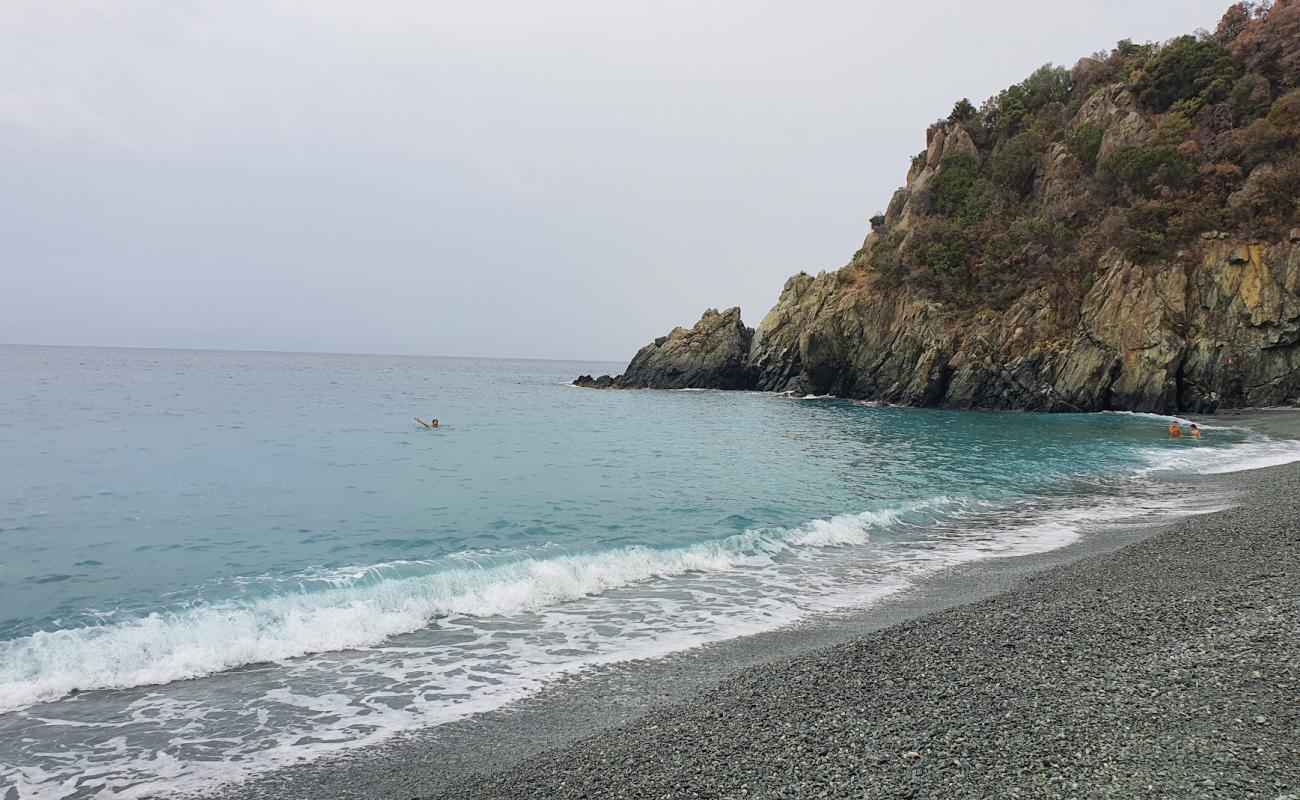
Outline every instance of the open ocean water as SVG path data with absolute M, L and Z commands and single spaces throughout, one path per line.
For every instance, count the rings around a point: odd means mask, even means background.
M 0 346 L 0 798 L 131 797 L 211 789 L 262 771 L 503 706 L 589 665 L 651 657 L 870 604 L 951 564 L 1060 548 L 1105 522 L 1193 512 L 1204 504 L 1161 476 L 1226 471 L 1300 459 L 1297 445 L 1230 428 L 1212 428 L 1203 442 L 1167 440 L 1165 419 L 1139 415 L 1034 415 L 881 408 L 848 401 L 720 392 L 598 392 L 565 386 L 575 374 L 617 371 L 613 364 L 405 357 Z M 441 430 L 419 429 L 412 416 L 441 418 Z

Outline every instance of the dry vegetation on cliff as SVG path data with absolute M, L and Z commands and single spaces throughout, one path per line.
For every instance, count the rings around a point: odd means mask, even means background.
M 1215 32 L 1180 37 L 1161 46 L 1121 41 L 1112 51 L 1081 59 L 1072 70 L 1048 65 L 976 108 L 964 99 L 928 132 L 929 147 L 914 159 L 907 187 L 897 192 L 887 212 L 872 219 L 874 232 L 858 256 L 872 265 L 883 286 L 905 286 L 954 307 L 1002 308 L 1026 291 L 1045 284 L 1077 296 L 1088 288 L 1106 251 L 1114 246 L 1136 264 L 1171 258 L 1206 231 L 1222 231 L 1267 241 L 1279 241 L 1297 221 L 1300 186 L 1300 2 L 1282 0 L 1269 7 L 1240 3 L 1230 7 Z

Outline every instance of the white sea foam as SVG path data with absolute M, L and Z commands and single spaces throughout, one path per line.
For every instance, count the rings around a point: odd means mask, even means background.
M 1240 429 L 1240 426 L 1222 425 L 1194 421 L 1181 416 L 1160 414 L 1149 412 L 1119 411 L 1105 411 L 1100 413 L 1107 415 L 1134 417 L 1156 420 L 1166 424 L 1177 421 L 1180 425 L 1188 426 L 1195 424 L 1203 430 L 1221 430 Z
M 392 562 L 302 576 L 321 585 L 314 590 L 285 592 L 247 601 L 231 601 L 92 626 L 41 632 L 0 643 L 0 713 L 56 699 L 74 690 L 127 688 L 199 677 L 254 663 L 283 661 L 311 654 L 369 647 L 456 615 L 487 617 L 535 611 L 648 581 L 691 573 L 719 573 L 768 565 L 779 555 L 800 549 L 861 545 L 870 540 L 871 531 L 894 526 L 909 513 L 953 504 L 942 496 L 922 503 L 816 520 L 790 529 L 753 530 L 723 539 L 670 549 L 631 546 L 593 553 L 561 554 L 510 559 L 499 554 L 466 555 L 436 563 L 415 561 Z M 1148 450 L 1145 472 L 1222 473 L 1300 461 L 1300 442 L 1258 439 L 1227 447 L 1189 446 Z M 1078 519 L 1046 521 L 1035 527 L 1037 543 L 1060 547 L 1096 511 L 1092 509 Z
M 1175 447 L 1148 451 L 1145 456 L 1149 464 L 1142 473 L 1165 472 L 1175 472 L 1195 474 L 1222 474 L 1280 465 L 1300 461 L 1300 441 L 1290 440 L 1259 439 L 1245 442 L 1225 448 L 1206 446 L 1191 439 Z
M 533 611 L 649 580 L 694 572 L 713 573 L 767 564 L 778 554 L 796 548 L 830 547 L 866 543 L 873 528 L 892 524 L 903 514 L 931 503 L 813 521 L 798 528 L 750 531 L 723 539 L 668 550 L 631 546 L 600 552 L 503 561 L 499 556 L 480 564 L 424 562 L 426 573 L 386 578 L 400 567 L 408 568 L 421 562 L 397 562 L 318 575 L 327 586 L 317 591 L 297 591 L 134 618 L 110 624 L 40 632 L 0 643 L 0 712 L 59 698 L 74 690 L 120 688 L 163 683 L 213 674 L 246 664 L 281 661 L 310 654 L 373 646 L 394 636 L 418 630 L 441 618 L 457 615 L 487 617 Z
M 1226 447 L 1217 447 L 1185 437 L 1176 448 L 1151 449 L 1144 454 L 1148 464 L 1140 473 L 1147 474 L 1154 472 L 1178 472 L 1196 474 L 1222 474 L 1280 465 L 1300 461 L 1300 441 L 1288 439 L 1272 439 L 1257 435 L 1240 426 L 1201 423 L 1195 423 L 1203 430 L 1247 430 L 1249 438 L 1245 441 Z M 1183 417 L 1142 412 L 1109 411 L 1102 413 L 1158 420 L 1163 423 L 1176 422 L 1189 427 L 1193 422 Z

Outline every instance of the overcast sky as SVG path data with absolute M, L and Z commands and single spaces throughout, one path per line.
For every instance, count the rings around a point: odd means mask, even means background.
M 1124 38 L 1160 40 L 1215 23 L 1228 0 L 1014 0 L 899 2 L 491 2 L 296 0 L 3 0 L 0 20 L 0 342 L 610 359 L 626 361 L 645 341 L 696 320 L 705 307 L 740 305 L 749 324 L 757 324 L 791 273 L 836 268 L 848 261 L 924 142 L 924 129 L 964 95 L 978 102 L 1047 62 L 1066 64 Z

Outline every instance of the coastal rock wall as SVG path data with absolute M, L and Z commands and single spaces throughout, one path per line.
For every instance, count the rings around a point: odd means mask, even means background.
M 1219 407 L 1291 405 L 1300 395 L 1300 232 L 1277 244 L 1211 239 L 1179 261 L 1140 267 L 1113 250 L 1105 255 L 1097 280 L 1084 297 L 1072 326 L 1061 323 L 1069 316 L 1046 288 L 1028 292 L 1004 311 L 970 315 L 954 313 L 909 291 L 872 288 L 872 271 L 852 264 L 840 272 L 793 276 L 756 330 L 745 328 L 738 309 L 710 311 L 690 330 L 680 328 L 640 350 L 623 375 L 606 381 L 604 387 L 752 389 L 834 395 L 911 405 L 969 408 L 1047 410 L 1211 411 Z
M 1300 393 L 1300 243 L 1272 244 L 1212 241 L 1186 261 L 1150 267 L 1136 266 L 1112 250 L 1104 259 L 1099 279 L 1085 296 L 1075 326 L 1062 326 L 1064 314 L 1044 288 L 1025 294 L 1004 312 L 967 316 L 945 313 L 942 307 L 902 292 L 838 291 L 842 277 L 794 278 L 755 334 L 751 357 L 757 388 L 866 398 L 911 405 L 1046 410 L 1210 411 L 1220 407 L 1284 405 L 1295 402 Z

